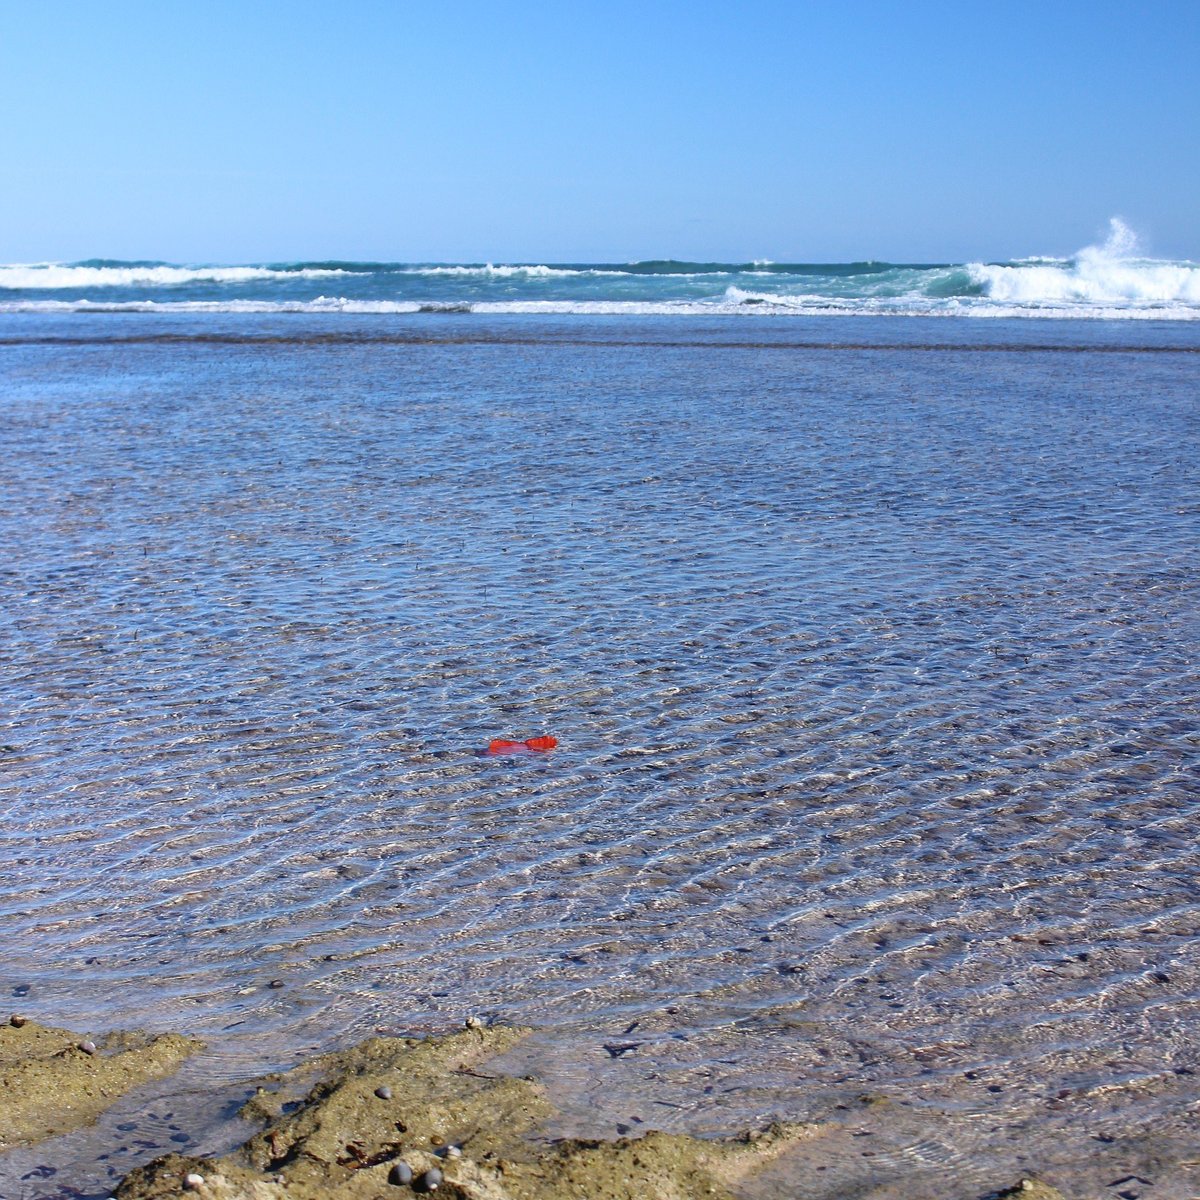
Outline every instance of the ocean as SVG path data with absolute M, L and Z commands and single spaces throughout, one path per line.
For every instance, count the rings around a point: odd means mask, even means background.
M 145 1026 L 197 1033 L 210 1049 L 177 1077 L 85 1132 L 0 1158 L 0 1195 L 105 1195 L 122 1172 L 167 1148 L 223 1149 L 240 1080 L 371 1033 L 444 1031 L 472 1015 L 537 1027 L 503 1068 L 543 1079 L 562 1116 L 547 1136 L 661 1128 L 713 1134 L 775 1119 L 826 1121 L 801 1161 L 780 1163 L 766 1196 L 972 1196 L 1031 1172 L 1088 1197 L 1129 1174 L 1155 1181 L 1152 1197 L 1193 1195 L 1199 1090 L 1200 496 L 1200 267 L 1115 258 L 981 266 L 404 267 L 352 264 L 216 267 L 98 263 L 0 268 L 0 922 L 0 983 L 13 1010 L 78 1029 Z M 553 752 L 486 755 L 491 738 L 557 737 Z
M 652 316 L 789 315 L 947 316 L 951 317 L 1194 320 L 1200 317 L 1200 264 L 1144 257 L 1131 231 L 1115 218 L 1107 241 L 1068 258 L 1035 257 L 1011 262 L 948 264 L 837 263 L 833 264 L 700 263 L 663 260 L 618 264 L 438 264 L 307 262 L 248 265 L 190 265 L 93 259 L 75 264 L 0 265 L 0 313 L 110 312 L 181 313 L 339 313 L 380 314 L 437 313 Z

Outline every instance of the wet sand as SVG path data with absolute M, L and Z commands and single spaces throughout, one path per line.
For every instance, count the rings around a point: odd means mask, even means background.
M 154 1037 L 135 1033 L 112 1033 L 96 1039 L 59 1028 L 46 1027 L 15 1014 L 0 1030 L 0 1152 L 16 1144 L 39 1141 L 92 1122 L 122 1096 L 140 1084 L 172 1074 L 186 1058 L 202 1046 L 197 1040 L 173 1034 Z
M 473 1020 L 460 1033 L 428 1038 L 374 1038 L 347 1049 L 318 1056 L 259 1082 L 239 1115 L 262 1128 L 231 1153 L 209 1158 L 170 1153 L 132 1171 L 116 1190 L 117 1200 L 199 1196 L 204 1200 L 353 1200 L 434 1192 L 463 1200 L 645 1200 L 729 1200 L 793 1196 L 798 1160 L 828 1132 L 820 1123 L 772 1124 L 724 1138 L 705 1139 L 653 1130 L 611 1141 L 544 1137 L 555 1110 L 539 1080 L 498 1074 L 489 1064 L 527 1039 L 530 1029 L 488 1026 Z M 110 1034 L 97 1040 L 16 1017 L 0 1031 L 0 1152 L 17 1144 L 40 1141 L 93 1120 L 131 1088 L 174 1071 L 200 1044 L 179 1035 Z M 1062 1194 L 1039 1180 L 1020 1179 L 987 1195 L 1052 1200 Z M 924 1188 L 892 1185 L 868 1194 L 881 1197 L 920 1197 Z M 881 1103 L 878 1097 L 862 1096 L 864 1110 Z

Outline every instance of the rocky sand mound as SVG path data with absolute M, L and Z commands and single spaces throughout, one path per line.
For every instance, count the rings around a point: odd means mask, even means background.
M 264 1078 L 240 1114 L 262 1128 L 234 1151 L 215 1158 L 168 1154 L 132 1171 L 117 1188 L 116 1200 L 382 1200 L 429 1193 L 465 1200 L 768 1200 L 789 1195 L 790 1171 L 774 1172 L 826 1130 L 821 1124 L 779 1124 L 724 1139 L 709 1140 L 657 1131 L 616 1141 L 548 1140 L 542 1132 L 554 1112 L 537 1081 L 492 1073 L 488 1062 L 521 1042 L 529 1030 L 472 1023 L 458 1033 L 436 1038 L 378 1038 L 306 1061 L 292 1071 Z M 110 1034 L 93 1038 L 14 1017 L 0 1031 L 0 1150 L 53 1137 L 93 1121 L 133 1087 L 173 1073 L 201 1044 L 180 1035 Z M 1060 1193 L 1038 1181 L 1023 1180 L 989 1199 L 1061 1200 Z M 870 1193 L 882 1200 L 914 1200 L 902 1187 Z
M 214 1200 L 306 1200 L 310 1198 L 365 1198 L 426 1192 L 475 1200 L 556 1200 L 560 1197 L 704 1197 L 719 1200 L 732 1196 L 731 1186 L 807 1136 L 805 1126 L 774 1127 L 763 1133 L 712 1142 L 662 1133 L 613 1142 L 567 1141 L 540 1147 L 528 1137 L 551 1111 L 535 1081 L 488 1075 L 482 1064 L 526 1036 L 525 1029 L 469 1028 L 455 1035 L 427 1040 L 379 1038 L 315 1060 L 269 1081 L 247 1104 L 245 1115 L 266 1120 L 266 1127 L 231 1156 L 209 1160 L 170 1155 L 130 1174 L 117 1193 L 120 1200 L 197 1195 Z
M 611 1142 L 567 1140 L 549 1144 L 537 1140 L 537 1128 L 552 1112 L 537 1082 L 489 1074 L 486 1061 L 514 1046 L 528 1030 L 475 1027 L 450 1036 L 425 1040 L 376 1038 L 347 1050 L 328 1054 L 269 1080 L 246 1105 L 243 1115 L 264 1121 L 264 1128 L 233 1154 L 209 1160 L 171 1154 L 131 1173 L 117 1191 L 118 1200 L 197 1196 L 207 1200 L 365 1200 L 429 1193 L 466 1200 L 725 1200 L 754 1191 L 755 1176 L 819 1131 L 816 1125 L 776 1125 L 728 1139 L 710 1141 L 660 1132 Z M 1025 1180 L 1007 1194 L 1038 1200 L 1056 1200 L 1059 1192 Z
M 156 1037 L 131 1033 L 113 1033 L 94 1039 L 65 1030 L 47 1027 L 14 1015 L 0 1030 L 0 1150 L 53 1136 L 92 1122 L 126 1092 L 143 1083 L 172 1074 L 187 1057 L 202 1047 L 200 1042 L 173 1033 Z

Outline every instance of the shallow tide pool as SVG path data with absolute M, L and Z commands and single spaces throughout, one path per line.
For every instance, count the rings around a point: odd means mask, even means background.
M 444 1031 L 472 1014 L 539 1028 L 506 1067 L 545 1079 L 564 1116 L 549 1135 L 657 1127 L 712 1134 L 783 1116 L 837 1124 L 769 1185 L 815 1199 L 922 1178 L 937 1195 L 972 1197 L 1035 1169 L 1073 1196 L 1194 1196 L 1200 1091 L 1200 857 L 1194 844 L 1200 799 L 1200 329 L 1145 323 L 841 319 L 165 318 L 9 315 L 0 330 L 0 993 L 14 1010 L 80 1029 L 142 1026 L 198 1033 L 211 1047 L 180 1083 L 195 1096 L 376 1031 Z M 106 1176 L 87 1138 L 38 1152 L 90 1195 Z M 556 735 L 553 752 L 485 756 L 491 738 Z

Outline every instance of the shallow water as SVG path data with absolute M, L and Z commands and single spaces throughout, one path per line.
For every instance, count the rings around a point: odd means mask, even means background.
M 514 318 L 105 317 L 9 317 L 0 328 L 0 773 L 0 983 L 15 1009 L 80 1028 L 142 1025 L 199 1032 L 213 1047 L 190 1077 L 207 1088 L 288 1062 L 301 1051 L 383 1030 L 442 1030 L 473 1012 L 544 1029 L 509 1065 L 547 1077 L 569 1131 L 608 1134 L 642 1125 L 713 1132 L 776 1116 L 843 1120 L 778 1186 L 812 1197 L 926 1173 L 944 1195 L 976 1195 L 1011 1170 L 1038 1168 L 1077 1195 L 1118 1195 L 1121 1172 L 1151 1177 L 1138 1196 L 1194 1195 L 1200 1076 L 1200 890 L 1194 832 L 1200 797 L 1198 330 L 1149 324 L 832 320 L 741 323 Z M 557 735 L 553 754 L 483 757 L 492 736 Z M 865 1142 L 852 1099 L 868 1091 L 894 1101 L 871 1109 Z

